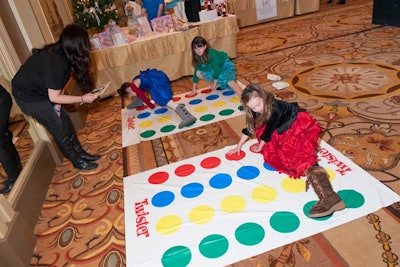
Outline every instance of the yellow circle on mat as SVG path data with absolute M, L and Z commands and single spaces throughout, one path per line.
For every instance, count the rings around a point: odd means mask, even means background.
M 209 109 L 208 108 L 207 106 L 199 106 L 195 108 L 194 111 L 195 112 L 199 113 L 204 112 Z
M 332 170 L 328 168 L 325 168 L 325 169 L 327 172 L 329 176 L 329 180 L 332 181 L 336 178 L 336 173 Z
M 218 101 L 216 102 L 215 102 L 211 105 L 215 108 L 219 108 L 222 107 L 226 105 L 226 102 L 224 101 Z
M 305 180 L 303 179 L 294 179 L 288 177 L 281 181 L 281 186 L 283 189 L 284 190 L 291 193 L 295 193 L 304 192 L 305 190 Z
M 166 115 L 159 117 L 157 121 L 160 123 L 165 123 L 171 120 L 171 117 L 169 115 Z
M 240 101 L 239 97 L 235 96 L 236 97 L 232 97 L 229 101 L 233 103 L 239 103 Z
M 153 121 L 149 120 L 148 121 L 144 121 L 139 124 L 139 127 L 144 128 L 146 128 L 152 125 L 153 123 Z
M 246 200 L 242 197 L 240 196 L 235 195 L 224 198 L 221 202 L 221 209 L 226 212 L 230 213 L 239 212 L 246 208 L 246 204 L 247 206 Z
M 267 186 L 258 186 L 252 191 L 251 195 L 253 199 L 257 202 L 262 203 L 266 203 L 274 201 L 277 197 L 277 192 L 273 187 Z
M 214 209 L 211 207 L 207 205 L 199 205 L 201 206 L 194 207 L 189 213 L 189 220 L 197 224 L 204 224 L 209 222 L 214 217 L 215 213 Z
M 182 224 L 182 221 L 180 217 L 175 215 L 168 215 L 163 217 L 157 222 L 156 227 L 157 232 L 161 233 L 159 234 L 167 235 L 172 234 L 178 231 L 180 228 Z

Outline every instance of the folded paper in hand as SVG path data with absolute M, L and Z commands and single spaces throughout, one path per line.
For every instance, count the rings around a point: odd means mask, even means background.
M 97 87 L 92 91 L 91 92 L 91 93 L 96 94 L 99 96 L 103 94 L 104 94 L 104 93 L 108 88 L 111 83 L 112 82 L 109 82 L 105 83 Z

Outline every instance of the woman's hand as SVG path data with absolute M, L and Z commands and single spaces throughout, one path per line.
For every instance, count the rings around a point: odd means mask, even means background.
M 58 116 L 60 116 L 61 110 L 61 104 L 55 104 L 53 107 L 54 111 L 56 112 Z
M 88 93 L 81 96 L 81 103 L 91 103 L 98 98 L 98 94 Z

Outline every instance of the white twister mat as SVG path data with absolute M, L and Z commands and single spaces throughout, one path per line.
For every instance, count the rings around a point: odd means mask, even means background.
M 157 106 L 153 110 L 147 107 L 139 108 L 131 110 L 125 108 L 121 110 L 122 126 L 122 145 L 125 147 L 136 144 L 146 140 L 152 140 L 157 138 L 213 123 L 243 114 L 243 112 L 240 107 L 240 98 L 231 89 L 213 91 L 209 89 L 198 90 L 198 94 L 193 97 L 187 97 L 187 93 L 173 96 L 174 102 L 183 103 L 188 111 L 198 119 L 195 123 L 181 129 L 177 128 L 181 120 L 174 110 L 164 107 Z M 239 84 L 243 87 L 245 85 Z
M 400 200 L 399 196 L 326 143 L 322 141 L 319 153 L 320 165 L 328 171 L 333 187 L 344 201 L 348 208 L 323 218 L 312 219 L 308 217 L 308 212 L 318 199 L 312 187 L 305 193 L 305 179 L 290 179 L 285 174 L 280 174 L 263 162 L 263 156 L 250 151 L 249 147 L 253 142 L 249 142 L 242 148 L 246 155 L 241 161 L 229 161 L 224 157 L 229 147 L 130 176 L 124 178 L 124 197 L 126 248 L 127 266 L 134 267 L 173 267 L 194 266 L 221 267 L 310 236 L 361 217 Z

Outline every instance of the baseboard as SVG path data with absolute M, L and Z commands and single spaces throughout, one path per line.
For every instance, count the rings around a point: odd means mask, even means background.
M 51 153 L 47 142 L 40 140 L 35 145 L 33 151 L 20 174 L 12 190 L 7 198 L 7 201 L 15 212 L 11 220 L 7 222 L 6 235 L 0 241 L 0 266 L 8 266 L 19 267 L 28 266 L 31 258 L 33 254 L 36 243 L 36 238 L 34 234 L 34 229 L 50 184 L 53 175 L 56 167 L 56 163 Z
M 52 155 L 47 142 L 40 140 L 35 144 L 34 149 L 17 180 L 13 189 L 7 198 L 14 210 L 20 212 L 27 222 L 29 224 L 35 225 L 48 189 L 50 183 L 56 167 L 56 163 Z
M 0 266 L 24 267 L 29 265 L 30 260 L 32 256 L 36 242 L 36 238 L 33 234 L 31 225 L 28 225 L 24 218 L 23 218 L 19 212 L 16 212 L 13 218 L 8 225 L 8 231 L 6 236 L 2 239 L 0 239 Z

